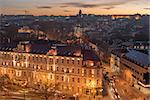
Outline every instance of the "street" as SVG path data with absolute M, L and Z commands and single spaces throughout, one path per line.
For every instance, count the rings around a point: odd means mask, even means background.
M 141 92 L 135 88 L 129 85 L 127 81 L 123 80 L 120 76 L 117 76 L 115 75 L 115 78 L 112 78 L 112 77 L 114 74 L 112 71 L 112 70 L 108 64 L 104 64 L 103 67 L 103 71 L 104 73 L 108 73 L 108 76 L 107 74 L 109 81 L 108 80 L 109 84 L 110 85 L 107 85 L 107 90 L 109 95 L 108 96 L 112 98 L 110 99 L 114 99 L 117 98 L 117 100 L 119 99 L 120 100 L 120 99 L 123 100 L 133 100 L 135 99 L 140 100 L 144 100 L 145 95 Z M 104 96 L 104 100 L 107 100 L 109 99 L 105 99 L 105 98 Z M 108 84 L 107 81 L 105 84 Z M 145 99 L 148 100 L 148 99 L 149 98 Z

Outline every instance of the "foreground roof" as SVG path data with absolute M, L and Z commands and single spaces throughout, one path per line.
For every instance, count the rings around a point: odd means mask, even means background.
M 124 56 L 131 60 L 132 60 L 138 63 L 143 66 L 149 66 L 150 64 L 149 54 L 146 54 L 136 50 L 128 50 L 128 54 L 127 52 Z

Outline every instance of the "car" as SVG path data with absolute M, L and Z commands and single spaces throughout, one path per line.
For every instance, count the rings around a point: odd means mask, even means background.
M 62 95 L 62 99 L 66 99 L 67 97 L 64 95 Z
M 118 97 L 114 94 L 113 96 L 115 99 L 116 100 L 117 98 Z
M 117 97 L 120 99 L 121 97 L 118 95 Z
M 117 91 L 118 93 L 117 89 L 114 89 L 116 93 L 117 94 L 118 94 Z

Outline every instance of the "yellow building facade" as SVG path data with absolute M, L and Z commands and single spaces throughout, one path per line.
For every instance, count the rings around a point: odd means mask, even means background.
M 82 56 L 78 57 L 63 56 L 38 54 L 26 53 L 22 53 L 10 51 L 6 52 L 7 51 L 0 51 L 0 75 L 2 75 L 6 74 L 13 80 L 19 81 L 25 84 L 30 84 L 28 85 L 33 86 L 37 84 L 41 85 L 46 84 L 50 84 L 54 85 L 58 84 L 58 90 L 64 92 L 62 93 L 75 94 L 86 94 L 87 89 L 93 88 L 99 92 L 102 87 L 102 71 L 100 67 L 100 64 L 94 65 L 94 61 L 83 61 L 83 57 Z

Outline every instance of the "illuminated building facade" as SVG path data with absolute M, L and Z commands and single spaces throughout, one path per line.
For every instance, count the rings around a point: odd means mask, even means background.
M 125 49 L 115 49 L 111 51 L 110 63 L 110 67 L 113 69 L 111 70 L 117 74 L 120 74 L 120 72 L 121 68 L 120 70 L 121 64 L 120 65 L 121 61 L 121 56 L 128 51 Z
M 83 50 L 79 47 L 65 46 L 61 46 L 53 48 L 47 44 L 38 45 L 27 42 L 21 42 L 23 43 L 19 43 L 17 47 L 12 49 L 10 48 L 7 49 L 1 46 L 0 50 L 0 74 L 8 74 L 11 79 L 22 82 L 25 84 L 28 84 L 32 86 L 38 84 L 42 86 L 42 84 L 50 84 L 54 86 L 57 84 L 59 86 L 56 88 L 64 93 L 75 94 L 86 94 L 90 90 L 94 89 L 94 95 L 99 95 L 102 88 L 102 73 L 100 59 L 90 50 Z
M 149 50 L 146 54 L 146 52 L 142 52 L 137 50 L 131 49 L 125 50 L 127 49 L 115 49 L 117 50 L 113 50 L 111 55 L 114 55 L 112 56 L 111 57 L 110 63 L 112 68 L 113 66 L 113 69 L 119 69 L 119 72 L 122 77 L 129 82 L 129 84 L 134 86 L 134 85 L 138 84 L 143 87 L 145 88 L 149 88 L 150 86 L 150 71 L 149 67 L 150 69 L 149 54 L 148 55 Z M 118 65 L 119 63 L 119 67 Z
M 129 50 L 129 52 L 124 55 L 121 59 L 121 71 L 123 75 L 123 76 L 131 85 L 138 84 L 146 88 L 149 88 L 150 86 L 150 71 L 149 67 L 150 69 L 149 55 L 135 50 Z
M 140 14 L 137 14 L 133 15 L 112 15 L 112 19 L 125 18 L 129 19 L 134 18 L 137 20 L 141 19 L 141 15 Z

